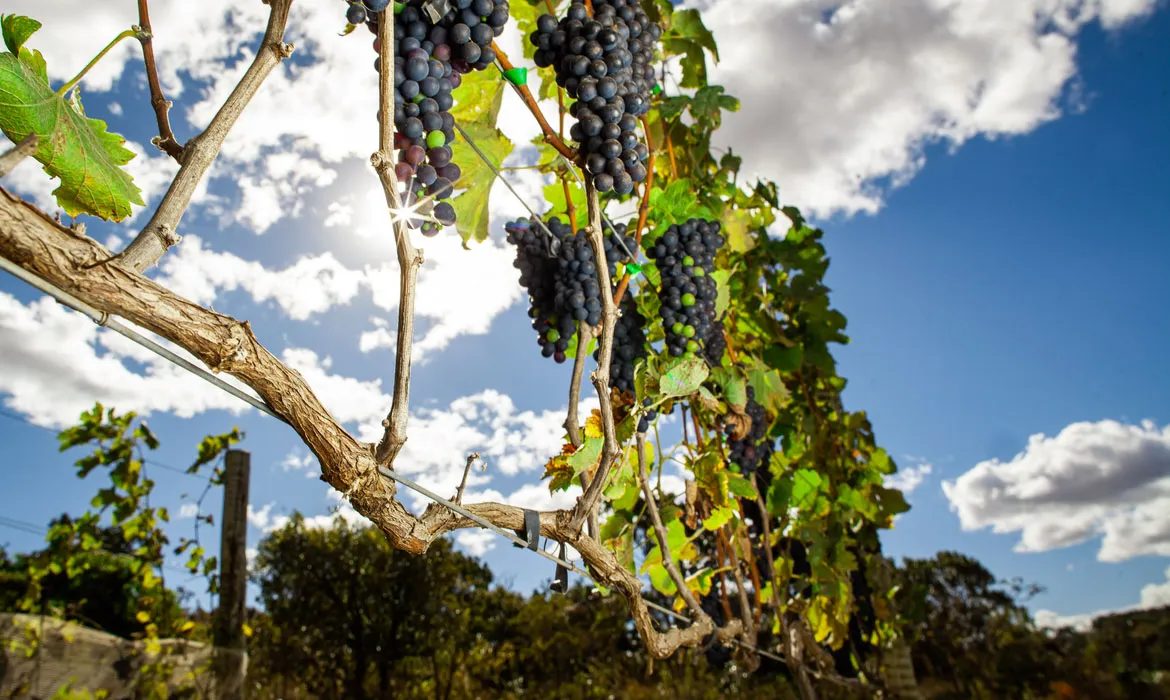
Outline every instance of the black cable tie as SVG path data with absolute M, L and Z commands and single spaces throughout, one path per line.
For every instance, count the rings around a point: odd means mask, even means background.
M 540 516 L 539 511 L 524 509 L 524 517 L 525 529 L 522 531 L 516 531 L 518 536 L 527 540 L 527 548 L 533 551 L 540 551 L 539 545 L 540 533 Z M 514 543 L 513 546 L 517 548 L 523 548 L 520 544 Z
M 557 563 L 555 579 L 551 587 L 554 592 L 565 593 L 568 591 L 568 570 L 563 563 L 567 558 L 567 547 L 565 543 L 561 541 L 560 545 L 558 557 L 561 561 Z
M 712 631 L 708 639 L 703 643 L 702 650 L 705 653 L 711 650 L 715 645 L 719 638 L 717 625 Z

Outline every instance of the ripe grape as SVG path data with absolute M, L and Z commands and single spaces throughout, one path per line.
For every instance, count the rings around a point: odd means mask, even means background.
M 717 294 L 716 284 L 709 274 L 714 271 L 714 255 L 723 244 L 719 222 L 692 219 L 682 224 L 674 224 L 646 249 L 647 257 L 655 261 L 661 276 L 661 286 L 658 293 L 661 304 L 660 312 L 665 332 L 667 350 L 673 357 L 694 354 L 710 342 L 716 330 L 715 305 Z
M 558 20 L 548 13 L 538 18 L 536 31 L 528 37 L 535 49 L 534 61 L 538 67 L 554 67 L 557 82 L 575 101 L 569 111 L 578 121 L 570 128 L 570 136 L 578 143 L 596 187 L 601 192 L 613 191 L 622 196 L 632 193 L 636 183 L 645 181 L 647 149 L 638 150 L 637 118 L 649 112 L 655 79 L 653 68 L 654 48 L 661 35 L 661 26 L 650 21 L 638 0 L 593 0 L 593 18 L 589 14 L 583 0 L 572 0 L 564 17 Z
M 773 450 L 773 443 L 765 437 L 769 426 L 765 408 L 755 401 L 754 388 L 748 385 L 746 411 L 751 420 L 751 429 L 740 439 L 728 439 L 728 460 L 740 467 L 741 474 L 750 475 L 762 466 L 766 467 Z M 728 425 L 727 431 L 730 435 L 734 428 Z
M 433 236 L 442 226 L 455 224 L 454 208 L 445 200 L 450 198 L 461 172 L 452 161 L 451 144 L 455 138 L 452 91 L 461 84 L 461 73 L 488 68 L 494 62 L 493 39 L 501 34 L 509 16 L 509 0 L 453 0 L 445 5 L 447 12 L 436 20 L 432 15 L 435 6 L 426 0 L 401 0 L 393 17 L 395 38 L 394 79 L 395 148 L 399 151 L 395 172 L 402 187 L 403 200 L 408 205 L 429 197 L 418 210 L 429 221 L 412 220 L 409 225 Z M 391 3 L 387 0 L 347 0 L 346 18 L 352 24 L 365 24 L 375 34 Z M 375 62 L 375 70 L 381 70 L 380 56 Z M 381 44 L 375 39 L 374 50 L 379 52 Z
M 521 272 L 520 283 L 529 293 L 531 316 L 544 357 L 553 357 L 558 363 L 566 361 L 565 353 L 579 321 L 595 327 L 602 322 L 602 308 L 595 256 L 588 235 L 584 230 L 574 233 L 569 225 L 555 216 L 544 222 L 544 227 L 535 219 L 513 221 L 505 225 L 508 242 L 516 246 L 515 267 Z M 603 250 L 611 279 L 615 277 L 616 263 L 626 256 L 625 249 L 633 248 L 633 241 L 625 237 L 625 227 L 619 225 L 605 237 Z

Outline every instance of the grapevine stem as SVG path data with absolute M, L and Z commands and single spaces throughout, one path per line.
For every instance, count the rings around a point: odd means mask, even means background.
M 666 144 L 670 162 L 672 177 L 673 180 L 678 180 L 678 175 L 675 154 L 672 140 L 668 132 L 666 135 Z
M 523 101 L 540 125 L 546 142 L 571 161 L 575 160 L 577 153 L 568 147 L 547 121 L 538 104 L 527 85 L 513 85 Z M 493 40 L 492 47 L 503 71 L 511 71 L 514 67 L 503 50 Z
M 640 484 L 659 546 L 663 564 L 686 604 L 698 621 L 709 617 L 702 608 L 684 579 L 670 550 L 667 531 L 662 520 L 654 493 L 650 486 L 645 457 L 645 433 L 638 433 L 636 437 L 636 445 Z
M 63 97 L 71 89 L 110 51 L 122 40 L 136 36 L 139 31 L 134 28 L 130 28 L 122 32 L 104 48 L 83 68 L 79 74 L 56 91 L 57 96 Z
M 585 323 L 579 323 L 578 342 L 570 388 L 568 413 L 565 424 L 573 448 L 579 448 L 582 444 L 578 414 L 578 407 L 580 400 L 580 388 L 586 360 L 586 351 L 589 343 L 593 337 L 593 329 Z M 587 487 L 583 481 L 583 489 Z
M 391 411 L 383 423 L 384 433 L 374 452 L 377 465 L 390 466 L 406 441 L 413 339 L 414 309 L 418 271 L 424 261 L 424 254 L 413 246 L 407 224 L 403 217 L 395 217 L 394 231 L 398 261 L 401 272 L 394 387 Z M 403 207 L 394 161 L 394 97 L 393 70 L 395 53 L 393 18 L 387 13 L 379 17 L 378 30 L 380 66 L 379 79 L 379 149 L 370 159 L 380 179 L 391 213 L 402 211 Z
M 571 229 L 575 232 L 577 229 L 577 209 L 572 199 L 570 186 L 568 181 L 562 172 L 561 180 L 566 201 L 567 215 Z M 615 300 L 615 305 L 620 299 L 619 295 Z
M 599 195 L 590 178 L 585 178 L 585 185 L 589 222 L 588 231 L 594 254 L 594 259 L 601 262 L 596 265 L 602 303 L 602 328 L 597 366 L 591 377 L 600 403 L 600 411 L 602 420 L 603 444 L 598 468 L 592 482 L 578 501 L 572 512 L 569 525 L 569 532 L 579 533 L 583 523 L 595 510 L 600 502 L 609 474 L 618 452 L 615 424 L 609 388 L 614 332 L 617 316 L 617 310 L 613 300 L 611 284 L 604 246 L 604 234 L 601 222 L 601 211 Z
M 147 0 L 138 0 L 139 20 L 140 31 L 137 35 L 142 47 L 146 74 L 151 100 L 151 104 L 155 112 L 160 136 L 155 142 L 158 147 L 177 161 L 181 162 L 184 147 L 178 143 L 170 126 L 168 114 L 171 104 L 163 95 L 158 75 L 153 48 L 153 32 L 150 21 Z
M 655 158 L 649 125 L 644 115 L 641 119 L 645 139 L 649 154 L 647 169 L 647 178 L 645 182 L 634 236 L 635 246 L 634 251 L 635 257 L 633 262 L 637 262 L 637 256 L 640 250 L 643 231 L 647 220 L 650 194 L 653 187 Z M 627 271 L 623 276 L 614 295 L 616 305 L 620 303 L 629 285 L 630 275 Z

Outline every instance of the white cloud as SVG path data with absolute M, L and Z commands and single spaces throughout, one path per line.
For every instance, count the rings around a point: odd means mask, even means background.
M 886 476 L 883 484 L 888 488 L 898 489 L 905 494 L 909 494 L 919 487 L 933 470 L 932 464 L 922 463 L 901 468 L 894 474 Z
M 500 535 L 488 530 L 464 530 L 456 533 L 455 542 L 462 546 L 470 556 L 481 557 L 495 548 Z
M 288 267 L 274 271 L 257 262 L 244 260 L 230 253 L 221 253 L 208 250 L 198 236 L 190 235 L 161 262 L 158 282 L 190 300 L 206 305 L 215 302 L 220 292 L 241 289 L 249 293 L 256 303 L 275 302 L 293 320 L 305 320 L 315 314 L 323 313 L 336 306 L 350 303 L 366 281 L 366 273 L 348 269 L 328 253 L 317 256 L 304 256 Z
M 182 503 L 178 512 L 178 519 L 194 518 L 199 512 L 199 506 L 194 503 Z
M 320 473 L 317 462 L 311 453 L 306 452 L 302 453 L 296 449 L 288 453 L 282 463 L 283 471 L 303 472 L 306 478 L 316 478 Z
M 257 510 L 253 508 L 252 504 L 248 504 L 247 509 L 247 521 L 254 527 L 262 531 L 266 532 L 270 531 L 273 518 L 271 511 L 276 504 L 275 502 L 266 504 Z
M 742 100 L 741 112 L 727 115 L 716 143 L 731 146 L 744 158 L 744 170 L 774 177 L 788 200 L 818 215 L 876 211 L 884 198 L 883 179 L 895 185 L 908 181 L 924 164 L 923 146 L 938 140 L 956 146 L 980 135 L 992 138 L 1026 133 L 1059 116 L 1061 96 L 1076 78 L 1076 33 L 1094 20 L 1111 30 L 1152 11 L 1157 0 L 906 0 L 892 4 L 854 0 L 689 0 L 685 5 L 700 8 L 719 45 L 722 62 L 711 70 L 710 80 Z
M 1045 551 L 1078 543 L 1102 535 L 1098 560 L 1116 562 L 1142 555 L 1170 556 L 1170 427 L 1159 429 L 1150 421 L 1130 426 L 1106 419 L 1097 423 L 1084 422 L 1071 424 L 1054 437 L 1033 434 L 1024 450 L 1006 463 L 995 460 L 981 462 L 953 482 L 943 481 L 943 489 L 964 530 L 977 530 L 990 527 L 996 533 L 1020 532 L 1017 551 Z
M 75 423 L 79 414 L 98 401 L 123 411 L 170 412 L 184 418 L 215 409 L 240 413 L 248 407 L 244 403 L 116 333 L 99 328 L 86 317 L 43 297 L 24 305 L 14 297 L 0 291 L 0 354 L 5 368 L 0 374 L 0 394 L 8 395 L 5 404 L 40 425 L 57 427 Z M 156 336 L 154 340 L 199 365 L 198 360 Z M 132 370 L 128 363 L 142 365 L 138 371 Z M 242 386 L 229 376 L 224 380 Z

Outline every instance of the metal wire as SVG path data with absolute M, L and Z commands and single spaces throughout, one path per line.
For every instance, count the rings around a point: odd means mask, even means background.
M 77 298 L 18 266 L 5 258 L 0 257 L 0 268 L 10 273 L 65 305 L 87 316 L 98 325 L 113 330 L 143 347 L 184 369 L 265 413 L 286 423 L 288 422 L 261 400 L 244 392 L 204 369 L 191 362 L 118 321 L 105 312 L 101 312 Z

